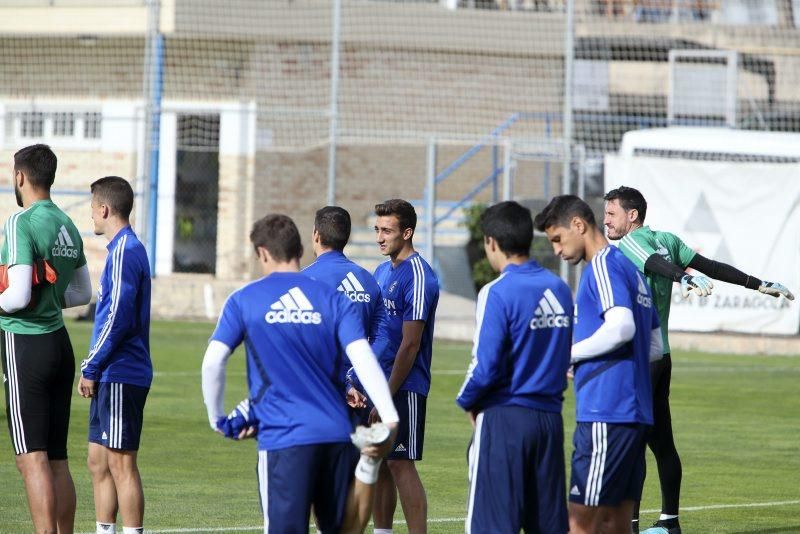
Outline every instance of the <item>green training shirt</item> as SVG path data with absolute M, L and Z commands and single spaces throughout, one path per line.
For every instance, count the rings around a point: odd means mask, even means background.
M 5 227 L 5 241 L 0 252 L 0 262 L 10 267 L 14 265 L 33 265 L 35 259 L 46 259 L 58 273 L 55 285 L 46 283 L 32 289 L 31 305 L 8 316 L 0 316 L 0 327 L 5 331 L 21 334 L 40 334 L 55 331 L 63 326 L 62 305 L 65 291 L 73 276 L 74 271 L 86 264 L 81 236 L 71 219 L 49 199 L 35 202 L 26 209 L 16 213 L 7 220 Z
M 664 353 L 670 353 L 668 338 L 668 324 L 671 302 L 673 280 L 657 274 L 645 271 L 645 263 L 652 254 L 657 253 L 667 261 L 685 269 L 697 253 L 683 243 L 682 239 L 671 233 L 651 230 L 647 225 L 629 233 L 619 241 L 619 247 L 625 256 L 630 259 L 645 276 L 651 288 L 657 311 L 661 325 Z

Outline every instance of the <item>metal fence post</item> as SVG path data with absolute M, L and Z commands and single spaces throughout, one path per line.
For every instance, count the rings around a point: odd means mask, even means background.
M 565 89 L 563 127 L 563 137 L 564 155 L 562 175 L 562 194 L 569 194 L 571 187 L 571 147 L 573 131 L 573 112 L 572 108 L 574 68 L 574 56 L 575 0 L 566 0 L 566 17 L 564 79 Z M 569 267 L 567 263 L 562 261 L 560 265 L 560 277 L 569 284 Z
M 428 256 L 428 263 L 434 267 L 435 258 L 436 194 L 436 161 L 437 157 L 436 140 L 432 138 L 428 141 L 427 154 L 426 199 L 425 213 L 427 235 L 426 236 L 426 252 Z
M 504 152 L 503 175 L 503 200 L 506 201 L 512 200 L 513 194 L 512 164 L 512 144 L 511 139 L 504 139 Z
M 144 60 L 144 87 L 143 91 L 146 96 L 145 123 L 145 159 L 143 168 L 147 174 L 148 186 L 147 236 L 146 240 L 150 265 L 151 277 L 155 277 L 157 234 L 158 191 L 160 148 L 160 135 L 161 109 L 163 89 L 164 39 L 160 31 L 160 0 L 147 0 L 148 16 L 147 43 Z
M 331 67 L 331 71 L 329 134 L 328 180 L 327 187 L 327 205 L 334 205 L 336 201 L 336 167 L 338 123 L 338 106 L 341 29 L 341 0 L 334 0 L 332 5 Z
M 492 174 L 493 178 L 492 183 L 492 204 L 497 203 L 499 195 L 498 188 L 498 182 L 497 177 L 499 173 L 498 171 L 499 155 L 499 148 L 497 142 L 497 136 L 495 136 L 494 141 L 492 148 Z

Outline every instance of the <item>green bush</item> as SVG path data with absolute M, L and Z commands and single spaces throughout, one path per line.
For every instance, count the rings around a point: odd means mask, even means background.
M 471 267 L 472 277 L 476 292 L 480 290 L 483 286 L 497 278 L 500 274 L 493 271 L 485 255 L 483 244 L 484 237 L 479 225 L 480 217 L 487 208 L 488 204 L 478 203 L 464 209 L 465 217 L 464 223 L 470 234 L 470 239 L 467 245 L 467 254 Z M 545 236 L 535 233 L 530 255 L 542 266 L 556 273 L 559 273 L 559 260 L 553 253 L 551 245 Z
M 465 220 L 463 224 L 466 226 L 470 234 L 470 239 L 467 245 L 467 254 L 471 267 L 472 279 L 477 293 L 485 285 L 495 279 L 498 275 L 491 267 L 485 255 L 483 244 L 483 234 L 480 228 L 479 222 L 481 216 L 488 206 L 482 203 L 480 204 L 474 204 L 464 209 L 465 215 Z

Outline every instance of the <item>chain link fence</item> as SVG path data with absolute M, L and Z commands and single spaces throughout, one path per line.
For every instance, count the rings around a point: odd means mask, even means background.
M 147 1 L 15 0 L 0 4 L 0 39 L 5 53 L 0 60 L 1 147 L 7 162 L 16 149 L 34 142 L 50 142 L 61 159 L 55 195 L 88 234 L 88 183 L 110 173 L 132 179 L 138 193 L 136 226 L 149 242 L 157 274 L 206 273 L 225 280 L 247 277 L 253 268 L 247 235 L 253 220 L 270 211 L 290 213 L 308 236 L 315 209 L 333 200 L 351 211 L 357 227 L 368 227 L 371 207 L 384 198 L 401 197 L 416 201 L 424 218 L 432 177 L 436 184 L 435 219 L 449 210 L 456 223 L 440 220 L 442 246 L 448 246 L 447 227 L 456 235 L 462 201 L 487 202 L 504 196 L 504 179 L 512 184 L 509 195 L 535 203 L 566 190 L 596 197 L 603 192 L 603 156 L 618 150 L 626 131 L 682 125 L 777 131 L 800 131 L 799 1 L 564 0 L 179 0 Z M 366 263 L 377 259 L 367 231 L 355 234 L 351 253 Z

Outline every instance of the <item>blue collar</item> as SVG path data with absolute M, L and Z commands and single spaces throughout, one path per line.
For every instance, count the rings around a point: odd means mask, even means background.
M 119 240 L 125 235 L 135 235 L 135 234 L 130 225 L 127 225 L 121 229 L 112 239 L 107 246 L 107 249 L 110 251 L 114 248 Z
M 316 258 L 315 262 L 326 261 L 333 261 L 342 259 L 346 258 L 342 251 L 334 250 L 330 250 L 321 254 Z
M 539 264 L 533 259 L 529 259 L 528 261 L 522 264 L 509 264 L 503 269 L 502 273 L 508 273 L 520 271 L 533 270 L 541 268 Z

